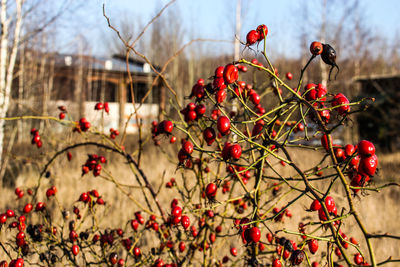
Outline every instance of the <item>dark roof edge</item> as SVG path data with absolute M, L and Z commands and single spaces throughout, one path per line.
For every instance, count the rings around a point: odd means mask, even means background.
M 355 82 L 359 82 L 371 80 L 385 79 L 400 78 L 400 74 L 398 73 L 396 74 L 379 74 L 365 75 L 357 76 L 353 77 L 353 81 Z

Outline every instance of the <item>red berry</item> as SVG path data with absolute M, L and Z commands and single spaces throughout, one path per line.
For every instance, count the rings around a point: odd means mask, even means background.
M 311 239 L 308 243 L 309 249 L 312 254 L 315 254 L 317 252 L 318 248 L 318 241 L 315 239 Z
M 375 174 L 378 164 L 378 159 L 376 155 L 374 153 L 372 156 L 368 157 L 362 157 L 359 164 L 359 172 L 364 175 L 371 176 L 372 176 Z
M 165 120 L 161 122 L 158 125 L 158 132 L 161 133 L 167 133 L 167 134 L 172 132 L 173 128 L 173 123 L 171 121 Z
M 209 183 L 206 188 L 206 191 L 205 192 L 208 199 L 214 199 L 216 195 L 217 191 L 217 186 L 213 183 Z
M 310 207 L 310 210 L 315 211 L 316 211 L 320 210 L 322 206 L 321 205 L 320 203 L 316 198 L 312 203 Z
M 358 152 L 361 157 L 369 157 L 375 154 L 375 147 L 372 142 L 365 140 L 363 140 L 359 142 L 357 146 L 358 148 Z
M 224 67 L 222 66 L 220 66 L 216 68 L 215 72 L 215 76 L 220 78 L 223 77 Z
M 178 206 L 175 206 L 172 210 L 171 215 L 174 217 L 180 217 L 182 213 L 182 208 Z
M 46 206 L 44 202 L 39 202 L 36 204 L 35 211 L 42 211 L 44 210 Z
M 229 153 L 230 157 L 236 160 L 237 160 L 241 157 L 242 151 L 242 149 L 240 145 L 238 144 L 235 144 L 231 145 L 229 149 Z
M 179 223 L 180 223 L 182 217 L 180 216 L 175 216 L 171 218 L 171 223 L 175 225 Z
M 336 107 L 335 110 L 337 110 L 340 116 L 341 114 L 342 116 L 346 114 L 350 111 L 349 101 L 343 94 L 339 93 L 340 94 L 335 95 L 332 101 L 332 107 Z
M 255 226 L 247 230 L 248 231 L 247 235 L 248 239 L 247 241 L 249 242 L 253 242 L 255 243 L 259 242 L 259 241 L 261 237 L 261 232 L 259 228 Z
M 109 103 L 108 102 L 104 102 L 104 109 L 107 114 L 109 114 L 110 108 L 109 107 Z
M 28 213 L 32 211 L 33 207 L 34 206 L 30 203 L 28 203 L 24 206 L 23 211 L 24 213 Z
M 293 78 L 293 74 L 289 72 L 286 73 L 286 77 L 288 80 L 292 80 Z
M 327 218 L 323 209 L 322 208 L 318 210 L 319 219 L 322 221 L 326 221 L 327 219 Z
M 248 33 L 246 37 L 246 45 L 249 46 L 253 45 L 255 43 L 259 40 L 260 36 L 259 32 L 256 31 L 256 30 L 252 30 L 249 32 Z
M 190 155 L 190 153 L 191 155 L 194 149 L 194 147 L 191 141 L 185 141 L 182 146 L 182 148 L 186 154 Z
M 218 90 L 222 90 L 226 88 L 226 84 L 225 83 L 224 78 L 220 77 L 213 79 L 213 87 Z
M 321 54 L 323 50 L 323 47 L 321 43 L 316 41 L 315 41 L 311 43 L 310 47 L 310 51 L 312 55 L 316 56 Z
M 195 110 L 198 116 L 199 117 L 200 117 L 205 114 L 206 110 L 206 106 L 204 104 L 200 104 L 196 106 Z
M 353 237 L 351 237 L 350 240 L 351 243 L 355 245 L 359 245 L 358 244 L 357 240 Z
M 223 75 L 224 80 L 227 85 L 236 82 L 238 78 L 238 71 L 237 67 L 232 64 L 227 64 L 229 65 L 226 65 L 224 70 Z
M 350 165 L 356 168 L 358 168 L 358 166 L 360 159 L 358 155 L 353 158 L 352 159 L 350 162 Z
M 79 251 L 79 246 L 77 245 L 73 245 L 71 250 L 72 250 L 73 255 L 76 256 L 78 255 Z
M 9 209 L 6 211 L 6 214 L 9 219 L 10 218 L 15 217 L 15 214 L 13 210 Z
M 222 89 L 221 89 L 219 90 L 218 90 L 215 96 L 215 99 L 217 103 L 221 103 L 224 102 L 227 96 L 227 94 L 226 90 Z
M 215 233 L 210 233 L 209 238 L 211 244 L 213 244 L 215 242 L 216 238 L 216 237 Z
M 272 262 L 272 267 L 282 267 L 282 264 L 280 260 L 278 259 L 274 259 L 273 264 Z
M 235 257 L 237 256 L 237 249 L 234 247 L 233 246 L 230 250 L 231 255 Z
M 187 113 L 185 115 L 185 121 L 189 122 L 194 121 L 195 121 L 197 117 L 197 113 L 193 110 L 189 110 L 191 111 L 187 111 Z
M 181 220 L 181 224 L 184 228 L 186 230 L 189 228 L 190 224 L 190 219 L 189 217 L 184 215 L 185 216 L 182 216 Z
M 220 116 L 217 121 L 217 128 L 219 132 L 223 135 L 225 135 L 229 133 L 231 124 L 229 118 L 225 116 Z
M 250 95 L 250 100 L 254 105 L 258 105 L 260 102 L 260 96 L 256 93 L 255 92 Z
M 267 233 L 266 238 L 267 236 L 267 239 L 271 244 L 273 240 L 273 237 L 271 233 Z
M 345 159 L 345 151 L 343 149 L 339 148 L 335 148 L 334 151 L 335 157 L 339 160 L 343 159 L 344 157 Z
M 355 147 L 353 145 L 349 144 L 348 143 L 345 147 L 345 154 L 348 158 L 349 157 L 353 155 L 355 151 Z
M 179 244 L 179 250 L 180 252 L 184 252 L 185 248 L 185 244 L 182 240 Z
M 259 34 L 259 41 L 263 40 L 267 35 L 268 33 L 268 29 L 266 25 L 262 24 L 258 26 L 257 29 L 256 29 Z
M 114 252 L 110 254 L 109 257 L 109 261 L 112 265 L 116 264 L 118 260 L 118 256 L 117 253 Z
M 325 204 L 328 211 L 330 213 L 332 212 L 335 206 L 335 203 L 332 197 L 331 196 L 327 196 L 325 199 Z
M 357 265 L 361 265 L 364 261 L 364 260 L 361 254 L 359 253 L 358 253 L 354 255 L 354 261 Z
M 295 250 L 294 252 L 293 250 L 290 260 L 293 265 L 298 265 L 302 263 L 305 257 L 305 254 L 303 250 Z
M 131 227 L 134 228 L 132 229 L 136 231 L 137 230 L 139 226 L 139 222 L 136 220 L 132 220 L 131 223 Z
M 196 104 L 195 104 L 191 102 L 192 103 L 190 103 L 187 105 L 188 109 L 192 111 L 195 110 L 196 106 Z
M 216 138 L 216 134 L 214 129 L 212 127 L 208 127 L 203 131 L 203 135 L 204 139 L 208 145 L 210 145 L 214 142 Z
M 0 215 L 0 223 L 2 224 L 6 223 L 7 219 L 7 215 L 3 213 L 3 214 Z
M 105 107 L 104 106 L 102 102 L 98 102 L 97 104 L 96 102 L 95 109 L 96 110 L 101 110 Z
M 133 251 L 134 256 L 137 258 L 141 255 L 141 251 L 140 248 L 136 247 L 135 247 Z
M 329 149 L 328 136 L 324 134 L 321 139 L 321 143 L 322 145 L 325 149 L 327 152 Z
M 176 142 L 177 138 L 174 136 L 173 135 L 170 139 L 170 143 L 172 144 Z

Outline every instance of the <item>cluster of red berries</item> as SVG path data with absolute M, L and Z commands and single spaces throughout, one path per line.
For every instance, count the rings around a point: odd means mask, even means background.
M 231 203 L 234 205 L 235 209 L 235 211 L 239 214 L 243 214 L 248 207 L 248 202 L 250 202 L 250 200 L 246 198 L 239 198 L 241 199 L 237 199 Z
M 111 265 L 124 266 L 125 264 L 125 263 L 124 259 L 120 258 L 118 258 L 118 254 L 114 252 L 112 252 L 109 256 L 109 262 Z
M 273 212 L 274 215 L 276 215 L 275 220 L 277 222 L 283 222 L 285 216 L 289 218 L 293 217 L 292 216 L 292 214 L 290 210 L 288 209 L 284 209 L 286 210 L 282 211 L 282 208 L 275 207 L 272 212 Z
M 260 229 L 256 226 L 252 226 L 250 223 L 252 222 L 246 217 L 245 217 L 241 219 L 236 219 L 234 220 L 234 224 L 239 231 L 240 235 L 241 235 L 242 241 L 244 244 L 253 243 L 257 243 L 260 241 L 261 237 L 261 233 Z
M 47 199 L 48 199 L 53 196 L 55 196 L 58 191 L 56 187 L 55 186 L 51 186 L 51 187 L 47 189 L 46 194 Z
M 249 32 L 248 33 L 246 37 L 246 46 L 250 46 L 258 42 L 262 41 L 266 37 L 268 33 L 268 29 L 266 25 L 262 24 L 257 27 L 256 30 L 252 30 Z
M 153 121 L 151 131 L 153 140 L 155 145 L 159 145 L 161 143 L 160 142 L 156 137 L 161 134 L 170 135 L 171 135 L 172 131 L 174 127 L 172 122 L 168 120 L 164 120 L 159 123 L 157 121 Z M 175 143 L 176 139 L 176 137 L 172 136 L 170 140 L 171 143 Z
M 170 181 L 169 180 L 166 184 L 166 188 L 172 188 L 175 184 L 176 186 L 176 182 L 175 178 L 171 178 Z
M 313 211 L 318 211 L 320 221 L 326 221 L 327 219 L 326 215 L 324 211 L 320 202 L 316 199 L 311 203 L 310 210 Z M 337 216 L 337 212 L 338 212 L 336 205 L 333 198 L 331 196 L 327 196 L 324 201 L 325 203 L 325 205 L 330 215 Z
M 131 226 L 134 231 L 137 231 L 140 223 L 141 224 L 143 225 L 145 221 L 140 211 L 136 211 L 138 212 L 135 212 L 135 218 L 137 219 L 131 220 Z
M 228 143 L 230 142 L 225 142 L 221 153 L 222 159 L 226 161 L 231 159 L 237 161 L 235 160 L 239 160 L 242 154 L 242 148 L 238 143 L 234 144 Z
M 111 139 L 115 139 L 117 135 L 118 136 L 119 135 L 119 131 L 113 128 L 110 128 L 109 132 L 110 130 L 110 137 Z
M 5 267 L 9 266 L 10 267 L 23 267 L 24 265 L 24 260 L 21 258 L 16 258 L 18 259 L 11 260 L 9 264 L 8 265 L 7 261 L 4 261 L 4 260 L 0 262 L 0 267 Z
M 319 110 L 318 113 L 321 118 L 325 123 L 329 123 L 331 115 L 330 111 L 325 105 L 326 97 L 327 93 L 327 89 L 324 85 L 320 84 L 316 85 L 317 84 L 310 83 L 305 86 L 304 96 L 306 100 L 313 104 L 313 106 L 318 107 Z M 342 93 L 338 93 L 338 94 L 334 96 L 331 102 L 332 108 L 337 111 L 339 115 L 343 116 L 347 115 L 350 110 L 349 101 Z M 315 118 L 313 113 L 310 113 L 311 120 Z
M 82 176 L 86 174 L 90 171 L 92 171 L 94 176 L 98 176 L 101 174 L 102 166 L 101 164 L 105 164 L 107 161 L 105 157 L 104 156 L 100 156 L 96 154 L 89 154 L 86 162 L 82 167 Z
M 184 140 L 183 138 L 182 142 L 182 146 L 178 153 L 178 159 L 180 164 L 182 164 L 190 157 L 194 150 L 194 147 L 192 142 L 188 140 Z
M 105 203 L 103 199 L 100 195 L 97 190 L 93 189 L 93 190 L 86 192 L 81 193 L 81 194 L 78 200 L 80 202 L 82 202 L 86 204 L 89 204 L 89 207 L 93 207 L 96 204 L 100 205 L 104 205 Z M 79 217 L 79 209 L 74 209 L 74 213 Z
M 146 223 L 145 227 L 146 229 L 150 229 L 150 228 L 154 230 L 156 232 L 160 231 L 159 230 L 159 225 L 157 221 L 156 220 L 156 216 L 152 214 L 153 215 L 150 215 L 149 219 Z
M 180 111 L 181 114 L 184 115 L 184 120 L 187 122 L 191 122 L 197 120 L 203 116 L 205 114 L 206 110 L 206 106 L 203 104 L 199 104 L 197 105 L 193 103 L 189 103 L 185 108 Z
M 348 249 L 349 247 L 349 242 L 355 245 L 359 245 L 358 244 L 357 240 L 353 237 L 350 238 L 350 242 L 348 236 L 344 233 L 342 231 L 339 227 L 341 223 L 340 221 L 333 221 L 333 225 L 339 228 L 338 232 L 340 236 L 340 242 L 343 248 Z M 320 202 L 316 198 L 312 203 L 310 207 L 310 211 L 319 211 L 319 219 L 322 221 L 326 221 L 327 219 Z M 334 201 L 332 197 L 328 196 L 325 199 L 325 205 L 329 213 L 334 216 L 337 216 L 337 209 Z M 314 239 L 310 239 L 308 242 L 310 252 L 315 255 L 318 249 L 318 242 Z M 356 260 L 357 256 L 354 261 L 358 265 L 364 265 L 369 266 L 368 263 L 363 260 L 361 261 Z M 340 258 L 341 254 L 340 249 L 336 247 L 335 254 Z M 300 232 L 305 233 L 304 225 L 302 223 L 300 227 L 299 225 Z M 301 237 L 305 239 L 307 238 L 305 235 Z
M 369 182 L 371 176 L 375 175 L 378 164 L 378 159 L 375 153 L 375 147 L 372 142 L 365 140 L 360 141 L 355 149 L 358 153 L 358 155 L 352 155 L 353 169 L 349 174 L 351 181 L 351 185 L 355 187 L 362 187 Z M 361 189 L 353 188 L 354 193 L 356 193 Z
M 21 199 L 24 195 L 24 191 L 22 190 L 18 187 L 15 189 L 15 194 L 17 195 L 18 199 Z
M 242 166 L 234 165 L 229 165 L 226 167 L 226 171 L 230 174 L 236 179 L 243 180 L 241 181 L 245 184 L 247 184 L 248 180 L 252 177 L 251 171 Z
M 58 108 L 60 111 L 59 115 L 59 119 L 62 120 L 65 118 L 67 111 L 66 106 L 58 106 Z
M 39 134 L 39 132 L 36 128 L 32 128 L 30 132 L 31 136 L 32 136 L 32 140 L 31 141 L 32 145 L 35 144 L 36 144 L 37 148 L 41 148 L 42 147 L 42 143 L 41 138 Z
M 333 148 L 335 156 L 339 163 L 347 163 L 348 171 L 349 169 L 348 175 L 351 181 L 351 186 L 358 187 L 362 187 L 370 181 L 370 177 L 375 175 L 377 169 L 378 163 L 378 159 L 375 153 L 375 147 L 372 142 L 366 140 L 362 140 L 356 146 L 349 144 L 343 147 L 333 144 Z M 329 144 L 327 135 L 323 135 L 321 139 L 321 144 L 328 152 L 329 148 Z M 358 188 L 351 189 L 356 193 L 361 190 Z
M 79 133 L 83 131 L 84 132 L 88 131 L 90 129 L 91 125 L 89 121 L 87 121 L 87 119 L 83 117 L 83 118 L 80 119 L 76 126 L 73 130 L 75 132 L 79 132 Z
M 97 110 L 101 110 L 105 109 L 104 110 L 108 115 L 110 110 L 109 105 L 109 103 L 107 102 L 100 102 L 96 103 L 96 104 L 94 109 Z
M 182 227 L 186 230 L 189 228 L 190 224 L 190 218 L 186 215 L 182 215 L 182 209 L 181 207 L 177 205 L 177 201 L 173 201 L 171 204 L 171 216 L 169 217 L 169 221 L 172 225 L 176 225 L 180 223 L 181 223 Z

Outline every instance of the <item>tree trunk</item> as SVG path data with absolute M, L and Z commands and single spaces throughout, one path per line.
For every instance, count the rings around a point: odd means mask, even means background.
M 7 0 L 1 0 L 0 20 L 1 26 L 0 57 L 0 118 L 4 118 L 6 115 L 9 107 L 10 99 L 10 95 L 14 71 L 14 69 L 17 53 L 22 23 L 22 10 L 23 0 L 16 0 L 16 14 L 14 30 L 12 35 L 9 34 L 9 27 L 11 18 L 7 18 Z M 0 119 L 0 162 L 3 162 L 3 146 L 5 135 L 5 121 Z M 13 40 L 10 52 L 9 50 L 8 42 L 13 36 Z M 3 163 L 0 168 L 4 168 Z

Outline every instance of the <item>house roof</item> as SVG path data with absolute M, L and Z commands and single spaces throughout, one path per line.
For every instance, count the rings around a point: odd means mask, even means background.
M 64 67 L 75 66 L 82 64 L 86 67 L 95 70 L 99 70 L 117 72 L 127 72 L 127 67 L 125 57 L 124 55 L 114 55 L 111 57 L 95 57 L 87 55 L 65 54 L 57 54 L 55 64 L 60 67 Z M 135 73 L 144 73 L 142 74 L 150 73 L 154 74 L 154 71 L 151 69 L 149 64 L 144 61 L 139 60 L 131 58 L 129 60 L 129 68 L 130 72 Z M 156 65 L 155 69 L 159 69 Z

